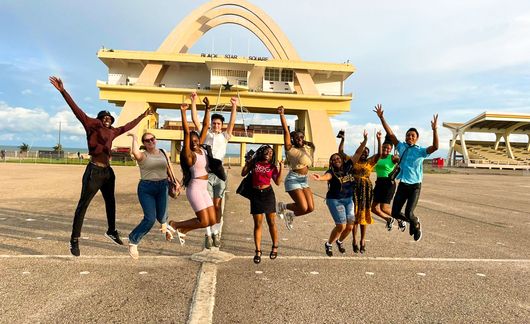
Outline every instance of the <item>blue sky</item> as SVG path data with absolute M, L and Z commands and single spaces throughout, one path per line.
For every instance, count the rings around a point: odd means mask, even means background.
M 358 70 L 346 83 L 346 91 L 354 94 L 350 112 L 333 119 L 334 129 L 346 128 L 350 149 L 359 142 L 362 130 L 381 128 L 371 107 L 382 102 L 388 120 L 399 137 L 411 126 L 419 128 L 421 144 L 428 145 L 431 141 L 430 120 L 435 112 L 440 114 L 439 121 L 464 122 L 484 111 L 530 113 L 530 1 L 453 0 L 443 1 L 288 1 L 252 1 L 271 16 L 286 34 L 304 60 L 338 62 L 350 61 Z M 140 1 L 61 1 L 2 0 L 0 4 L 0 141 L 0 145 L 19 145 L 24 142 L 39 146 L 54 146 L 57 142 L 58 125 L 61 121 L 63 147 L 82 147 L 86 146 L 83 130 L 60 96 L 47 81 L 49 74 L 63 77 L 66 87 L 81 107 L 91 116 L 105 108 L 118 115 L 120 109 L 98 99 L 96 80 L 106 80 L 107 68 L 96 56 L 97 50 L 103 47 L 126 50 L 155 50 L 178 23 L 189 13 L 205 1 L 168 1 L 162 0 Z M 221 26 L 207 33 L 190 51 L 194 53 L 209 52 L 236 54 L 270 56 L 254 35 L 239 26 Z M 442 153 L 448 144 L 449 132 L 440 127 Z M 253 121 L 278 121 L 275 116 L 254 116 Z

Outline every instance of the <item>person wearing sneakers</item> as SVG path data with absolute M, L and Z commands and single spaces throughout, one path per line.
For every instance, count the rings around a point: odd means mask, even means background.
M 285 189 L 293 200 L 293 203 L 287 204 L 278 201 L 277 210 L 277 214 L 285 219 L 287 230 L 291 230 L 293 226 L 294 217 L 304 215 L 312 212 L 314 208 L 313 194 L 308 183 L 308 176 L 309 168 L 313 163 L 313 156 L 315 148 L 314 144 L 304 140 L 304 133 L 300 131 L 289 132 L 286 119 L 284 113 L 284 107 L 281 106 L 276 109 L 280 117 L 281 123 L 283 130 L 285 151 L 290 170 L 285 179 Z
M 272 241 L 272 248 L 269 257 L 276 260 L 278 245 L 278 234 L 275 220 L 276 212 L 276 201 L 274 192 L 270 183 L 272 179 L 276 185 L 280 186 L 283 166 L 283 161 L 280 161 L 279 168 L 276 167 L 273 149 L 268 145 L 262 145 L 256 152 L 255 157 L 249 160 L 242 169 L 241 174 L 244 178 L 250 172 L 252 172 L 252 195 L 250 199 L 251 212 L 254 222 L 254 232 L 255 254 L 253 261 L 257 264 L 261 262 L 261 257 L 262 253 L 261 248 L 262 226 L 264 215 L 265 215 Z
M 83 175 L 81 195 L 74 215 L 73 226 L 70 242 L 70 252 L 75 256 L 80 256 L 79 239 L 85 214 L 91 201 L 100 189 L 105 203 L 108 226 L 105 236 L 117 245 L 124 245 L 116 228 L 116 207 L 114 191 L 115 191 L 115 175 L 113 170 L 110 165 L 111 151 L 112 143 L 113 139 L 135 127 L 141 120 L 152 113 L 151 107 L 149 108 L 132 121 L 122 126 L 116 128 L 111 126 L 114 122 L 114 117 L 107 111 L 100 111 L 96 118 L 90 118 L 77 105 L 65 89 L 62 80 L 52 75 L 49 79 L 50 83 L 59 91 L 74 114 L 84 127 L 86 134 L 89 153 L 91 157 Z
M 354 217 L 353 190 L 354 178 L 351 173 L 353 165 L 358 161 L 367 141 L 367 132 L 364 130 L 364 140 L 354 155 L 348 161 L 344 161 L 344 156 L 336 152 L 330 156 L 329 163 L 329 168 L 324 175 L 312 174 L 313 179 L 319 181 L 328 181 L 328 191 L 326 195 L 326 204 L 336 225 L 331 232 L 328 241 L 324 244 L 326 255 L 333 256 L 332 248 L 333 242 L 336 242 L 338 249 L 340 253 L 345 253 L 343 242 L 340 238 L 344 232 L 346 236 L 354 227 Z
M 128 133 L 127 135 L 132 137 L 132 153 L 139 166 L 141 179 L 138 185 L 137 193 L 144 215 L 143 219 L 133 230 L 129 235 L 129 254 L 134 259 L 139 259 L 138 245 L 140 241 L 150 230 L 156 221 L 163 225 L 162 228 L 167 231 L 167 225 L 168 169 L 172 165 L 167 163 L 169 156 L 161 149 L 157 148 L 156 137 L 151 133 L 143 133 L 141 140 L 146 149 L 143 152 L 139 150 L 137 137 L 135 133 Z M 180 187 L 180 184 L 177 180 L 177 193 Z M 166 236 L 166 239 L 170 240 L 172 236 Z
M 378 153 L 369 158 L 369 148 L 365 147 L 360 151 L 359 147 L 354 156 L 359 153 L 360 156 L 357 162 L 353 164 L 352 170 L 352 174 L 354 178 L 354 192 L 353 197 L 355 213 L 355 219 L 352 232 L 353 236 L 353 240 L 352 245 L 354 253 L 365 253 L 366 249 L 366 232 L 368 225 L 374 223 L 371 214 L 371 208 L 373 193 L 372 184 L 370 180 L 370 175 L 379 158 L 381 151 L 381 133 L 379 130 L 376 135 L 378 143 Z M 352 158 L 344 153 L 343 149 L 344 145 L 344 138 L 342 138 L 339 147 L 339 154 L 343 155 L 346 161 Z M 361 234 L 360 243 L 360 250 L 357 244 L 357 228 L 360 227 Z M 340 238 L 342 242 L 348 236 L 345 232 Z
M 232 97 L 230 101 L 231 105 L 231 113 L 229 122 L 225 131 L 223 131 L 223 124 L 225 120 L 223 116 L 219 114 L 211 114 L 211 129 L 206 128 L 207 133 L 205 141 L 200 143 L 208 145 L 212 148 L 212 152 L 213 158 L 220 160 L 222 164 L 226 155 L 227 145 L 232 135 L 235 123 L 237 110 L 237 98 Z M 224 197 L 227 183 L 211 171 L 208 175 L 208 191 L 213 200 L 216 214 L 216 223 L 212 226 L 206 227 L 205 240 L 205 248 L 210 249 L 212 245 L 218 248 L 221 244 L 220 237 L 222 210 L 222 201 Z M 201 129 L 197 113 L 196 105 L 197 95 L 194 91 L 189 98 L 191 98 L 192 118 L 194 124 L 197 130 Z M 203 128 L 205 127 L 203 123 Z
M 375 167 L 377 178 L 374 190 L 374 194 L 371 211 L 385 220 L 387 229 L 389 232 L 392 228 L 394 220 L 391 215 L 391 210 L 390 203 L 394 195 L 396 188 L 395 180 L 390 177 L 392 172 L 396 172 L 395 169 L 398 165 L 399 157 L 391 154 L 393 145 L 387 134 L 382 146 L 382 154 Z M 406 228 L 406 223 L 402 220 L 398 219 L 398 227 L 403 232 Z
M 419 135 L 417 129 L 411 127 L 406 133 L 406 137 L 405 142 L 398 141 L 384 117 L 382 105 L 378 104 L 374 109 L 391 141 L 396 147 L 401 159 L 400 166 L 400 171 L 397 177 L 400 181 L 394 199 L 392 207 L 392 217 L 396 219 L 400 219 L 409 223 L 409 234 L 417 241 L 421 240 L 422 236 L 422 228 L 418 217 L 413 213 L 419 199 L 423 174 L 423 160 L 438 149 L 439 144 L 437 130 L 437 123 L 438 115 L 434 114 L 431 126 L 433 133 L 433 144 L 427 148 L 416 145 Z M 402 209 L 405 204 L 405 213 L 402 213 Z
M 190 131 L 186 117 L 187 104 L 181 104 L 181 111 L 182 125 L 184 134 L 183 147 L 180 156 L 180 161 L 183 174 L 183 184 L 186 188 L 186 196 L 194 212 L 197 217 L 184 221 L 169 221 L 167 228 L 172 234 L 176 234 L 181 244 L 185 243 L 184 238 L 186 233 L 194 229 L 203 228 L 216 224 L 216 218 L 215 211 L 212 200 L 207 190 L 208 180 L 208 162 L 207 151 L 201 147 L 200 142 L 204 141 L 209 122 L 205 113 L 204 128 L 200 135 L 194 131 Z M 209 105 L 206 105 L 206 111 L 210 110 Z

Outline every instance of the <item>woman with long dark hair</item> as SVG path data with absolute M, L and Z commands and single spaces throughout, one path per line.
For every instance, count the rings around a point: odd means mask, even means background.
M 250 199 L 251 212 L 254 222 L 254 231 L 255 253 L 253 260 L 256 264 L 260 263 L 262 253 L 261 248 L 262 226 L 264 215 L 266 218 L 272 242 L 272 248 L 269 257 L 276 260 L 278 245 L 278 234 L 275 220 L 276 212 L 276 201 L 274 192 L 270 183 L 272 179 L 276 185 L 280 185 L 283 166 L 283 161 L 280 161 L 278 169 L 274 163 L 274 153 L 272 148 L 268 145 L 262 145 L 256 152 L 255 156 L 246 163 L 242 170 L 241 175 L 246 177 L 251 171 L 252 183 L 252 195 Z
M 278 202 L 277 211 L 281 218 L 283 216 L 288 230 L 292 229 L 294 216 L 299 216 L 307 214 L 314 210 L 313 194 L 308 182 L 308 176 L 309 168 L 313 163 L 313 158 L 315 147 L 313 143 L 304 140 L 304 133 L 300 131 L 289 132 L 284 112 L 284 107 L 280 106 L 277 110 L 280 116 L 284 137 L 284 144 L 287 160 L 289 164 L 290 170 L 285 179 L 285 189 L 293 200 L 293 203 L 286 204 L 282 202 Z
M 366 145 L 368 132 L 364 131 L 364 139 L 354 155 L 345 162 L 343 154 L 335 153 L 330 156 L 329 163 L 329 168 L 324 175 L 312 174 L 313 179 L 319 181 L 328 181 L 328 191 L 326 195 L 326 204 L 336 225 L 331 232 L 328 240 L 325 244 L 325 251 L 328 256 L 333 256 L 332 248 L 333 242 L 336 242 L 339 252 L 344 253 L 346 251 L 343 245 L 343 240 L 353 228 L 354 224 L 354 206 L 352 198 L 353 196 L 354 178 L 351 172 L 354 164 L 358 161 Z
M 381 131 L 378 131 L 376 135 L 378 143 L 378 153 L 370 157 L 369 156 L 370 149 L 366 147 L 363 149 L 358 162 L 353 165 L 352 171 L 355 179 L 353 201 L 354 199 L 355 215 L 355 220 L 353 230 L 352 229 L 353 239 L 352 246 L 355 253 L 359 252 L 362 254 L 366 252 L 366 241 L 365 241 L 367 225 L 372 224 L 373 220 L 371 216 L 371 207 L 373 196 L 373 187 L 369 177 L 380 156 L 381 150 Z M 352 158 L 346 155 L 345 155 L 343 150 L 344 140 L 341 140 L 339 147 L 339 153 L 344 155 L 347 160 Z M 360 245 L 360 250 L 357 241 L 357 230 L 359 224 L 361 232 Z
M 207 154 L 206 150 L 201 147 L 200 143 L 204 141 L 209 124 L 209 120 L 205 118 L 203 130 L 200 135 L 196 132 L 190 131 L 186 116 L 187 104 L 181 104 L 181 114 L 183 130 L 184 134 L 183 147 L 180 157 L 180 161 L 183 174 L 183 184 L 186 188 L 186 195 L 189 202 L 197 217 L 184 221 L 177 222 L 170 220 L 167 228 L 171 232 L 176 234 L 181 244 L 184 244 L 184 235 L 191 230 L 208 226 L 213 226 L 216 222 L 216 215 L 212 200 L 207 190 L 208 180 Z M 207 104 L 205 110 L 211 109 Z
M 129 235 L 129 254 L 134 259 L 139 259 L 138 245 L 143 237 L 148 233 L 156 221 L 163 225 L 166 225 L 167 219 L 168 173 L 167 167 L 172 167 L 167 162 L 168 157 L 165 152 L 157 147 L 156 137 L 151 133 L 147 133 L 142 134 L 141 141 L 146 149 L 143 152 L 139 150 L 137 137 L 135 133 L 128 133 L 127 135 L 132 137 L 132 153 L 139 166 L 141 179 L 139 182 L 137 191 L 139 200 L 144 214 L 142 221 L 137 225 Z M 177 182 L 177 191 L 181 184 Z

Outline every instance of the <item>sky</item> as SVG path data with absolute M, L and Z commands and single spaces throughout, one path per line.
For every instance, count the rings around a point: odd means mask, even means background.
M 427 146 L 433 142 L 430 121 L 435 113 L 439 114 L 440 151 L 434 156 L 445 156 L 451 133 L 442 127 L 442 122 L 466 122 L 484 111 L 530 113 L 530 0 L 494 1 L 490 0 L 402 1 L 365 1 L 353 0 L 320 1 L 252 0 L 250 2 L 264 10 L 283 30 L 303 60 L 341 63 L 349 60 L 357 70 L 345 83 L 345 91 L 353 94 L 350 112 L 331 118 L 334 131 L 344 128 L 347 134 L 346 149 L 351 150 L 360 143 L 362 131 L 366 128 L 372 135 L 375 129 L 382 129 L 373 109 L 375 104 L 382 103 L 387 120 L 398 137 L 403 138 L 408 127 L 416 127 L 420 133 L 419 144 Z M 35 146 L 53 147 L 58 141 L 59 123 L 61 127 L 61 142 L 64 147 L 86 147 L 84 131 L 60 95 L 48 82 L 49 75 L 60 76 L 71 95 L 87 114 L 95 116 L 99 110 L 108 109 L 117 117 L 121 109 L 100 99 L 95 80 L 106 80 L 108 70 L 95 54 L 102 47 L 124 50 L 155 51 L 177 24 L 194 9 L 207 1 L 163 0 L 140 1 L 122 0 L 105 1 L 29 0 L 0 0 L 0 141 L 0 145 L 19 145 L 23 142 Z M 191 53 L 213 52 L 223 54 L 270 56 L 257 37 L 242 27 L 225 24 L 210 31 L 190 49 Z M 272 115 L 246 116 L 247 122 L 279 124 L 279 117 Z M 179 113 L 165 113 L 161 118 L 178 119 Z M 494 139 L 493 135 L 476 136 L 482 139 Z

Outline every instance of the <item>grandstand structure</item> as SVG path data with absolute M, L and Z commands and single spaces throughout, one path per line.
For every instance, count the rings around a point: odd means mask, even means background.
M 452 132 L 447 160 L 449 166 L 460 166 L 477 168 L 502 169 L 530 169 L 530 115 L 526 114 L 485 112 L 464 123 L 444 122 L 443 126 Z M 471 133 L 489 133 L 495 135 L 495 141 L 488 141 L 466 140 L 466 134 Z M 526 135 L 526 142 L 515 142 L 511 140 L 511 135 Z

